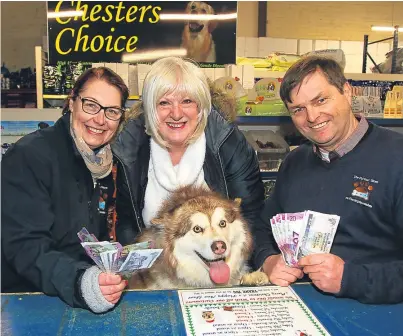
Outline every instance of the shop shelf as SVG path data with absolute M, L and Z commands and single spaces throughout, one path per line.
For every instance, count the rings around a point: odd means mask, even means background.
M 66 98 L 67 98 L 68 95 L 64 95 L 48 94 L 44 94 L 43 97 L 43 99 L 47 99 L 62 100 Z M 139 96 L 133 95 L 128 97 L 129 100 L 139 100 Z
M 276 171 L 266 172 L 268 171 L 261 171 L 261 176 L 263 180 L 271 179 L 275 179 L 277 176 L 278 172 Z
M 237 123 L 240 125 L 277 125 L 281 123 L 292 123 L 290 116 L 249 116 L 245 117 L 241 116 L 237 118 Z M 396 127 L 403 126 L 403 118 L 396 119 L 388 118 L 372 118 L 368 117 L 367 119 L 375 124 L 382 126 L 391 127 Z

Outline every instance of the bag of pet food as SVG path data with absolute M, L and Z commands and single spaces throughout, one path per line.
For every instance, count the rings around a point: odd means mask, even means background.
M 276 66 L 289 69 L 288 68 L 290 67 L 300 59 L 299 55 L 275 52 L 275 53 L 270 54 L 267 59 L 274 65 L 272 66 Z
M 250 64 L 254 66 L 254 68 L 269 68 L 273 65 L 272 64 L 268 59 L 264 58 L 251 58 L 241 57 L 237 57 L 236 60 L 236 64 L 239 65 L 246 65 Z
M 346 60 L 344 52 L 342 49 L 325 49 L 323 50 L 318 50 L 309 52 L 303 55 L 304 57 L 314 55 L 318 56 L 332 59 L 339 63 L 339 64 L 344 71 L 346 64 Z
M 281 80 L 277 78 L 264 78 L 257 81 L 254 88 L 258 97 L 262 97 L 266 101 L 276 100 L 280 99 L 279 89 L 280 91 Z

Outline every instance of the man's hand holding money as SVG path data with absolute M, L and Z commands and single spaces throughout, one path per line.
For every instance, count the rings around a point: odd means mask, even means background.
M 343 275 L 344 269 L 344 261 L 339 257 L 333 254 L 327 253 L 321 254 L 314 254 L 303 257 L 299 260 L 298 265 L 303 268 L 303 272 L 309 276 L 312 281 L 317 287 L 323 291 L 335 294 L 340 292 L 341 288 L 341 283 Z
M 273 235 L 282 254 L 269 256 L 265 261 L 263 265 L 263 270 L 268 276 L 271 283 L 281 286 L 288 286 L 304 276 L 305 272 L 317 287 L 327 292 L 336 293 L 340 291 L 342 278 L 344 267 L 344 261 L 338 257 L 329 253 L 331 248 L 340 218 L 340 216 L 321 213 L 308 210 L 307 211 L 295 213 L 283 213 L 273 216 L 270 220 Z
M 304 274 L 301 269 L 293 267 L 287 266 L 281 254 L 277 254 L 279 255 L 274 255 L 267 257 L 262 267 L 263 271 L 268 275 L 270 283 L 280 286 L 288 286 L 293 283 L 298 279 L 302 278 Z

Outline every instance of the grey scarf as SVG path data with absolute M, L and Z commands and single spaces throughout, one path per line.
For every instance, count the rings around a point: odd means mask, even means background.
M 113 162 L 113 157 L 111 149 L 110 144 L 107 144 L 95 154 L 95 152 L 90 148 L 88 146 L 82 138 L 76 136 L 74 129 L 72 125 L 72 113 L 70 116 L 70 132 L 72 137 L 79 152 L 84 160 L 87 167 L 90 171 L 94 181 L 101 179 L 107 176 L 111 173 Z

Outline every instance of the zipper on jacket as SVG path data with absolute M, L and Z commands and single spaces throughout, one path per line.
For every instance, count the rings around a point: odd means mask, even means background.
M 229 196 L 227 184 L 225 177 L 225 174 L 223 166 L 221 156 L 220 158 L 220 153 L 219 151 L 222 145 L 232 133 L 233 131 L 232 127 L 230 131 L 223 140 L 218 147 L 217 155 L 218 155 L 219 160 L 222 174 L 225 187 L 227 198 L 229 198 Z
M 88 206 L 89 214 L 90 222 L 92 225 L 93 221 L 93 216 L 91 206 L 92 208 L 92 202 L 90 201 L 88 201 Z
M 123 170 L 124 174 L 127 184 L 129 192 L 131 202 L 132 206 L 133 209 L 136 217 L 136 221 L 139 231 L 140 234 L 142 231 L 141 227 L 139 223 L 138 218 L 139 218 L 136 210 L 134 205 L 133 198 L 129 182 L 125 168 L 123 163 L 121 159 L 115 154 L 115 156 L 119 161 Z
M 99 186 L 99 184 L 98 180 L 94 180 L 92 183 L 91 187 L 92 187 L 90 195 L 90 199 L 87 204 L 88 206 L 89 215 L 90 223 L 93 224 L 93 217 L 92 204 L 92 200 L 94 196 L 94 192 L 97 190 L 97 186 Z

